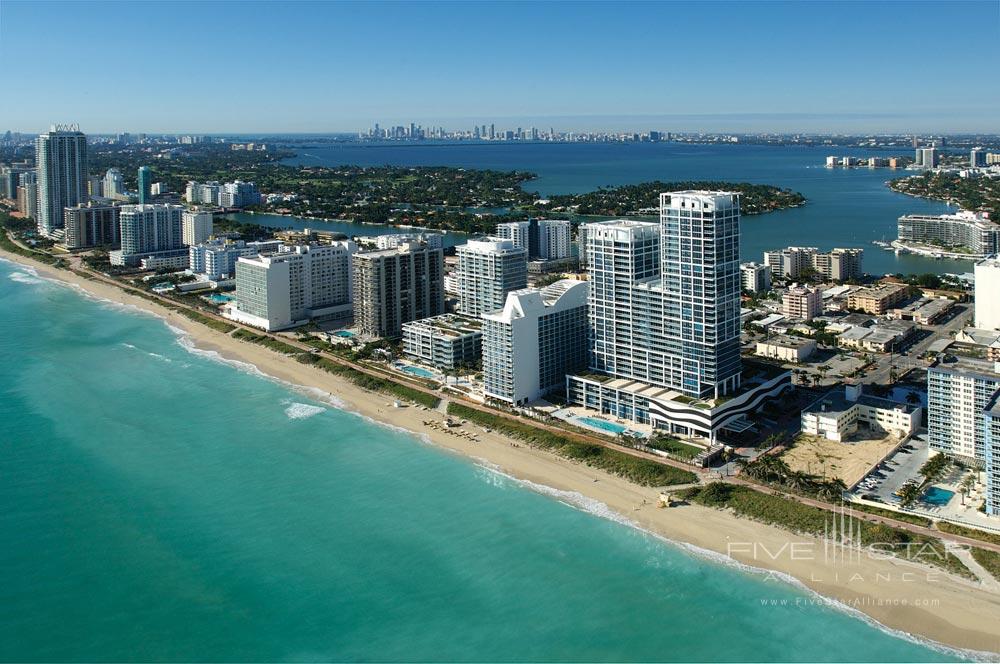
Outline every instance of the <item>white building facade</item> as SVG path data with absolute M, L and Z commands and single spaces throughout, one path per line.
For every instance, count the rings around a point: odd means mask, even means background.
M 187 210 L 182 214 L 182 236 L 183 244 L 190 246 L 197 245 L 206 241 L 213 235 L 213 214 L 207 211 Z
M 588 305 L 591 375 L 567 377 L 567 401 L 619 417 L 681 433 L 696 433 L 714 438 L 721 428 L 737 426 L 735 422 L 789 386 L 789 371 L 761 365 L 745 372 L 740 357 L 739 195 L 726 192 L 686 191 L 661 194 L 661 224 L 619 219 L 586 225 L 590 293 Z
M 456 272 L 458 281 L 459 299 L 458 311 L 464 315 L 475 316 L 502 308 L 505 304 L 507 293 L 527 287 L 527 249 L 517 246 L 513 240 L 493 237 L 471 240 L 457 248 L 458 263 Z
M 503 309 L 483 315 L 483 374 L 485 396 L 519 406 L 551 392 L 565 389 L 566 374 L 585 368 L 587 360 L 587 281 L 561 280 L 541 289 L 522 289 L 508 293 Z
M 149 204 L 145 205 L 122 205 L 119 214 L 120 223 L 121 249 L 110 254 L 111 263 L 115 265 L 132 266 L 138 265 L 142 259 L 155 254 L 167 254 L 186 257 L 179 265 L 186 264 L 187 251 L 184 247 L 182 233 L 182 216 L 184 209 L 181 205 Z
M 236 301 L 226 314 L 233 319 L 245 324 L 271 331 L 298 326 L 319 318 L 348 318 L 351 313 L 352 290 L 351 259 L 357 248 L 353 241 L 343 241 L 327 245 L 284 245 L 276 252 L 250 257 L 240 257 L 236 264 Z
M 975 284 L 975 305 L 974 324 L 977 329 L 988 330 L 1000 330 L 1000 259 L 995 256 L 978 262 L 974 266 Z
M 568 258 L 572 256 L 572 226 L 569 220 L 539 220 L 538 225 L 538 245 L 539 257 L 546 260 L 554 260 Z
M 755 293 L 762 293 L 771 290 L 771 269 L 769 265 L 752 262 L 747 262 L 740 265 L 741 277 L 741 286 L 743 290 Z

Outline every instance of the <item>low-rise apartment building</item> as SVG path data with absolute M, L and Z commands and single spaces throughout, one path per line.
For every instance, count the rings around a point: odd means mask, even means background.
M 755 355 L 761 357 L 792 363 L 800 363 L 806 360 L 816 349 L 816 341 L 801 337 L 779 335 L 756 343 Z
M 792 286 L 782 295 L 782 312 L 785 317 L 809 321 L 822 314 L 823 308 L 822 292 L 814 288 Z
M 473 366 L 480 360 L 482 349 L 482 320 L 454 314 L 443 314 L 402 324 L 403 353 L 412 359 L 443 368 L 453 369 L 464 366 Z
M 902 438 L 912 434 L 919 427 L 921 419 L 921 407 L 863 394 L 860 385 L 848 385 L 843 392 L 836 390 L 829 392 L 803 411 L 801 415 L 801 428 L 803 433 L 841 442 L 862 428 L 876 433 L 887 434 Z
M 861 311 L 878 316 L 884 315 L 890 310 L 905 302 L 908 298 L 908 286 L 900 284 L 877 284 L 877 285 L 850 292 L 848 296 L 848 308 L 854 310 Z

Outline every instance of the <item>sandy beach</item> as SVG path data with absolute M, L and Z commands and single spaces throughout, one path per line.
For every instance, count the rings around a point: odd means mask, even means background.
M 514 478 L 556 490 L 558 498 L 582 508 L 604 505 L 618 518 L 722 563 L 755 567 L 765 581 L 760 601 L 765 606 L 772 597 L 766 589 L 773 583 L 775 598 L 781 585 L 793 578 L 814 593 L 808 601 L 821 602 L 827 597 L 856 610 L 888 628 L 953 647 L 988 653 L 1000 653 L 1000 584 L 971 582 L 925 566 L 893 558 L 881 559 L 864 553 L 853 557 L 840 547 L 825 546 L 820 539 L 806 537 L 695 505 L 657 508 L 658 490 L 637 486 L 614 476 L 524 445 L 468 423 L 461 428 L 477 435 L 478 443 L 424 424 L 428 420 L 444 421 L 444 414 L 412 407 L 393 408 L 391 397 L 362 390 L 346 380 L 279 355 L 263 347 L 238 341 L 146 300 L 107 285 L 0 250 L 0 257 L 32 267 L 40 276 L 75 285 L 95 297 L 136 307 L 161 317 L 182 333 L 194 348 L 217 353 L 223 358 L 252 364 L 267 375 L 290 384 L 330 394 L 351 412 L 418 434 L 443 449 L 464 455 Z

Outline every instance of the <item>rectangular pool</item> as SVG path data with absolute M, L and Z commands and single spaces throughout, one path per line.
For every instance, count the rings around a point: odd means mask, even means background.
M 408 365 L 404 365 L 399 368 L 403 371 L 419 377 L 433 379 L 437 377 L 435 373 L 429 370 L 419 367 Z
M 616 423 L 598 418 L 586 416 L 573 417 L 573 421 L 616 435 L 620 434 L 627 431 L 627 427 Z
M 936 506 L 942 506 L 947 505 L 954 495 L 954 492 L 949 490 L 943 489 L 935 486 L 931 486 L 924 493 L 921 500 L 928 504 Z

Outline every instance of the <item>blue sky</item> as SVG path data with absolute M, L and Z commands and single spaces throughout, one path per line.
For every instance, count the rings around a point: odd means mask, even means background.
M 86 132 L 311 132 L 346 131 L 407 121 L 453 127 L 496 121 L 501 126 L 553 126 L 558 129 L 637 128 L 752 131 L 1000 131 L 1000 1 L 967 2 L 521 3 L 126 2 L 110 3 L 0 0 L 0 59 L 4 64 L 4 102 L 0 108 L 0 129 L 38 131 L 55 122 L 79 122 Z

